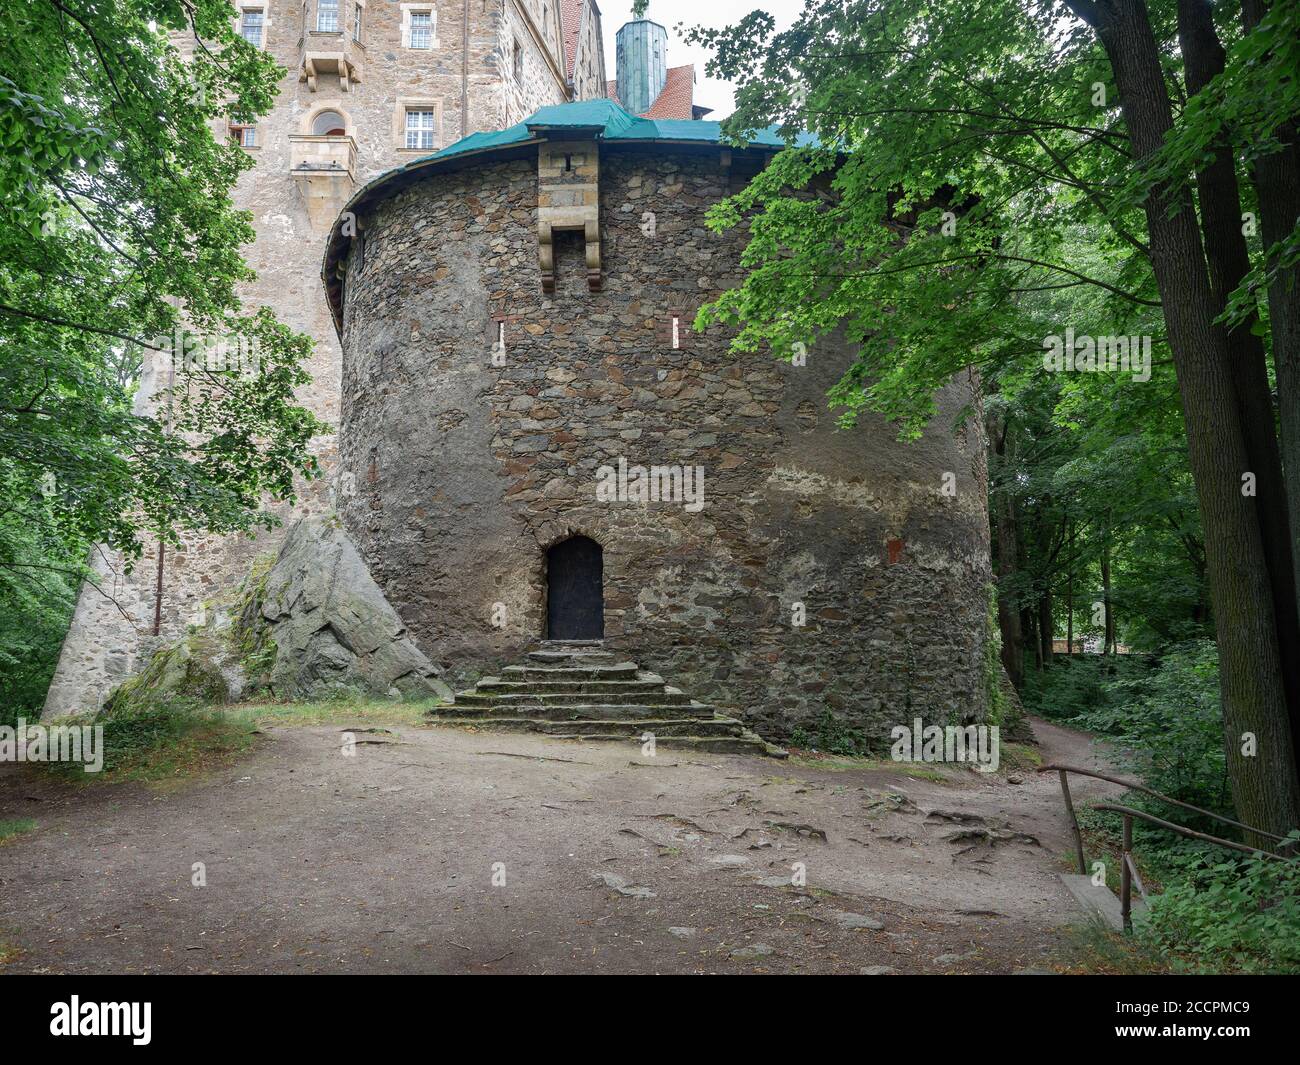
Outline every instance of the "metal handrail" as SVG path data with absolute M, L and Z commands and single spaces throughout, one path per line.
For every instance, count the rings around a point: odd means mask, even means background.
M 1144 899 L 1148 896 L 1138 874 L 1132 852 L 1132 822 L 1135 817 L 1183 836 L 1237 851 L 1283 861 L 1294 861 L 1294 858 L 1196 831 L 1133 808 L 1111 803 L 1096 803 L 1092 808 L 1119 813 L 1123 819 L 1121 862 L 1121 912 L 1124 931 L 1131 932 L 1131 888 L 1135 880 Z M 1088 871 L 1083 848 L 1082 835 L 1069 787 L 1068 774 L 1075 773 L 1100 779 L 1152 796 L 1171 805 L 1190 810 L 1212 819 L 1279 842 L 1288 842 L 1290 838 L 1274 834 L 1164 795 L 1142 784 L 1088 769 L 1051 763 L 1038 768 L 1037 772 L 1056 771 L 1059 775 L 1064 802 L 1071 821 L 1080 873 L 1086 876 Z
M 1228 824 L 1246 831 L 1282 842 L 1286 842 L 1288 837 L 1271 833 L 1162 794 L 1138 782 L 1124 779 L 1096 771 L 1073 766 L 1051 763 L 1037 768 L 1038 773 L 1055 770 L 1089 776 L 1120 785 L 1128 789 L 1148 794 L 1169 804 L 1189 810 L 1223 823 Z

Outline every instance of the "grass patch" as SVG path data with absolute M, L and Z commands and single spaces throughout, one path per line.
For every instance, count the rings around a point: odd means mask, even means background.
M 1005 742 L 1000 744 L 1000 760 L 999 769 L 1004 773 L 1010 771 L 1035 772 L 1043 763 L 1042 755 L 1036 748 L 1020 743 Z
M 793 748 L 786 765 L 832 772 L 844 772 L 856 770 L 886 771 L 940 783 L 951 783 L 960 778 L 946 773 L 935 764 L 896 761 L 871 757 L 833 756 L 822 755 L 818 752 Z
M 282 703 L 262 703 L 242 704 L 222 711 L 227 717 L 244 722 L 252 727 L 279 726 L 283 727 L 332 725 L 355 723 L 390 725 L 421 726 L 427 724 L 426 713 L 440 704 L 434 699 L 408 702 L 383 699 L 368 699 L 354 696 L 321 701 Z
M 1147 975 L 1168 973 L 1170 968 L 1165 958 L 1140 940 L 1103 929 L 1092 923 L 1082 923 L 1068 930 L 1057 964 L 1065 966 L 1067 975 Z
M 0 966 L 12 963 L 17 960 L 23 955 L 24 951 L 20 948 L 4 940 L 0 940 Z
M 66 719 L 65 724 L 103 726 L 104 767 L 100 773 L 85 773 L 81 763 L 32 763 L 37 771 L 54 773 L 66 781 L 85 784 L 100 783 L 140 782 L 156 787 L 173 786 L 227 767 L 254 746 L 258 732 L 266 726 L 299 727 L 330 725 L 397 725 L 413 727 L 425 724 L 425 713 L 439 703 L 433 699 L 414 702 L 399 702 L 353 696 L 314 702 L 282 703 L 249 703 L 226 707 L 202 708 L 182 699 L 159 705 L 120 704 L 97 715 Z
M 0 844 L 4 844 L 20 835 L 33 831 L 37 827 L 37 823 L 34 819 L 22 818 L 16 819 L 0 820 Z
M 102 726 L 104 765 L 100 773 L 86 773 L 81 763 L 53 762 L 35 764 L 41 771 L 51 772 L 70 782 L 89 783 L 140 782 L 160 786 L 181 782 L 227 766 L 254 744 L 254 729 L 250 724 L 214 711 L 179 703 L 143 707 L 126 706 L 87 717 L 67 719 L 66 724 Z

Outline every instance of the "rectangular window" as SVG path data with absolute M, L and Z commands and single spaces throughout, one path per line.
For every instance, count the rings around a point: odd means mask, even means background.
M 432 45 L 433 33 L 433 16 L 431 12 L 412 12 L 410 18 L 410 47 L 414 49 L 430 49 Z
M 230 129 L 230 138 L 245 148 L 256 147 L 256 127 L 252 125 L 231 124 Z
M 261 48 L 263 44 L 264 16 L 264 9 L 244 9 L 241 14 L 240 25 L 240 33 L 243 38 L 255 47 Z
M 359 42 L 362 40 L 362 29 L 364 8 L 362 4 L 358 3 L 354 3 L 354 13 L 352 35 L 354 41 Z
M 409 110 L 406 112 L 405 147 L 409 149 L 425 149 L 432 150 L 435 146 L 435 111 Z
M 523 50 L 521 44 L 517 38 L 513 43 L 513 52 L 512 67 L 514 76 L 516 80 L 521 80 L 523 73 Z
M 323 32 L 337 32 L 339 28 L 339 0 L 318 0 L 318 9 L 317 30 Z

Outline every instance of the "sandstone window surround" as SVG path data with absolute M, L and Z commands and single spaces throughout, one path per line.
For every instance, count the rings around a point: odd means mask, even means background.
M 232 122 L 229 126 L 229 133 L 230 139 L 245 149 L 255 149 L 259 147 L 256 140 L 256 128 L 255 124 Z
M 267 6 L 264 0 L 247 0 L 247 2 L 237 2 L 236 30 L 248 43 L 259 49 L 265 48 L 266 32 L 271 27 L 271 20 L 267 14 Z
M 431 3 L 402 3 L 400 7 L 401 13 L 401 33 L 402 47 L 417 50 L 429 50 L 438 48 L 440 43 L 437 37 L 437 8 Z
M 392 136 L 398 151 L 418 151 L 426 153 L 437 150 L 443 143 L 443 98 L 398 97 L 393 115 Z
M 315 111 L 309 121 L 309 128 L 304 131 L 316 136 L 348 136 L 349 119 L 340 110 L 327 106 Z
M 339 28 L 339 8 L 340 0 L 317 0 L 317 21 L 316 28 L 318 32 L 337 32 Z

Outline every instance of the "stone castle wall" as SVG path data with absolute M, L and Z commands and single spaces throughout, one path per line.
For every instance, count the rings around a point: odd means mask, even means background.
M 711 234 L 702 213 L 728 190 L 719 149 L 603 145 L 599 162 L 604 289 L 590 292 L 579 234 L 556 234 L 556 293 L 543 295 L 537 264 L 538 149 L 520 149 L 512 160 L 431 174 L 362 214 L 364 243 L 349 261 L 345 293 L 341 463 L 350 484 L 339 505 L 354 542 L 421 647 L 460 683 L 514 659 L 546 633 L 545 550 L 574 532 L 603 544 L 606 644 L 779 739 L 831 712 L 876 736 L 918 714 L 932 721 L 981 715 L 989 564 L 985 455 L 976 381 L 957 379 L 939 397 L 939 416 L 922 441 L 899 444 L 894 427 L 866 415 L 853 431 L 837 431 L 824 395 L 853 357 L 845 343 L 818 342 L 801 368 L 764 356 L 734 358 L 724 331 L 689 332 L 697 306 L 739 280 L 744 233 Z M 706 505 L 695 514 L 678 505 L 598 502 L 597 469 L 617 462 L 702 466 Z M 504 325 L 505 358 L 494 366 L 491 348 Z M 957 413 L 970 405 L 977 413 L 954 431 Z M 792 624 L 797 603 L 805 605 L 806 625 Z
M 309 364 L 312 379 L 298 399 L 331 426 L 339 417 L 341 352 L 321 290 L 320 267 L 325 235 L 338 209 L 361 183 L 433 151 L 404 147 L 404 110 L 408 105 L 431 106 L 442 118 L 434 149 L 460 138 L 462 78 L 467 74 L 469 106 L 465 130 L 498 129 L 547 104 L 565 100 L 564 85 L 553 76 L 563 60 L 539 56 L 539 39 L 531 30 L 549 11 L 547 48 L 561 49 L 556 4 L 532 0 L 472 0 L 469 4 L 437 2 L 436 45 L 427 51 L 402 47 L 403 2 L 367 0 L 361 42 L 344 41 L 360 81 L 319 73 L 313 83 L 300 79 L 300 57 L 306 49 L 332 47 L 333 39 L 315 34 L 315 2 L 295 0 L 241 0 L 237 5 L 266 9 L 265 47 L 286 70 L 274 110 L 257 123 L 255 146 L 248 149 L 257 165 L 241 177 L 233 195 L 237 205 L 252 213 L 258 239 L 244 253 L 259 277 L 242 291 L 247 307 L 270 306 L 288 326 L 314 337 L 317 346 Z M 279 529 L 252 537 L 188 535 L 181 550 L 165 552 L 160 636 L 152 633 L 157 588 L 156 545 L 147 543 L 145 556 L 129 574 L 117 553 L 96 551 L 93 556 L 94 584 L 82 589 L 46 703 L 47 716 L 95 709 L 123 678 L 138 671 L 156 647 L 172 642 L 198 615 L 201 605 L 240 582 L 255 555 L 274 550 L 284 532 Z M 296 136 L 310 133 L 313 118 L 326 109 L 343 114 L 350 144 L 324 146 L 351 150 L 356 172 L 327 178 L 323 209 L 309 214 L 303 187 L 293 174 Z M 331 433 L 314 444 L 326 476 L 304 489 L 300 505 L 273 508 L 284 519 L 326 511 L 332 503 L 336 443 Z M 518 39 L 525 50 L 525 80 L 514 79 L 509 50 Z M 468 68 L 464 63 L 462 11 L 469 9 Z M 352 0 L 341 0 L 340 24 L 351 27 Z

